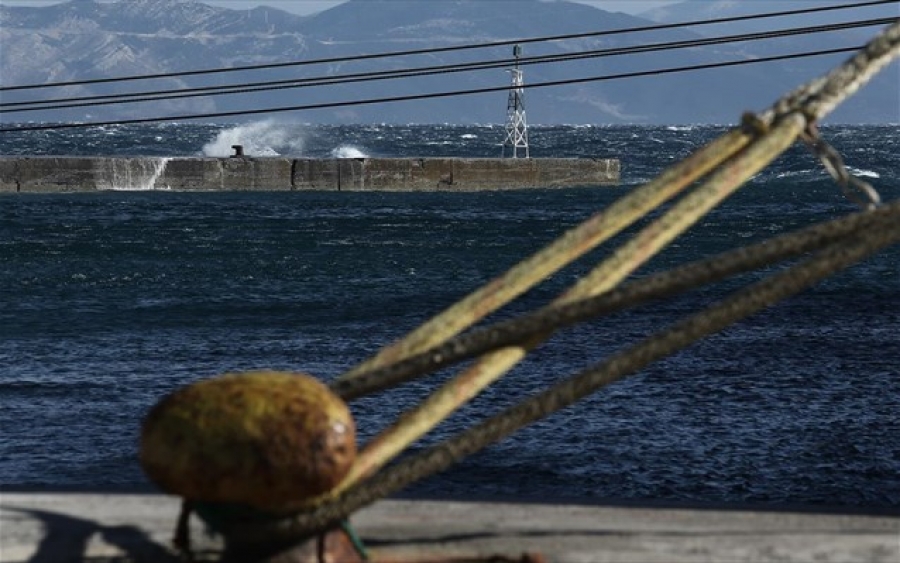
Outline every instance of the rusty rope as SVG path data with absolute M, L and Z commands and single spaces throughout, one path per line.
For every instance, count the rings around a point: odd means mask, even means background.
M 364 372 L 394 363 L 437 344 L 471 326 L 479 320 L 501 307 L 606 240 L 617 234 L 715 168 L 727 157 L 736 153 L 749 143 L 752 136 L 741 130 L 735 130 L 715 140 L 686 159 L 663 171 L 659 177 L 635 190 L 566 233 L 546 247 L 424 323 L 397 342 L 384 348 L 373 357 L 338 377 L 341 382 L 351 380 Z
M 601 293 L 613 287 L 701 218 L 708 211 L 790 146 L 806 125 L 802 115 L 792 113 L 776 124 L 768 134 L 742 133 L 752 135 L 750 144 L 711 175 L 708 180 L 680 200 L 658 220 L 647 227 L 557 300 L 563 303 Z M 523 345 L 496 350 L 484 356 L 453 379 L 440 387 L 415 408 L 402 414 L 396 422 L 373 438 L 362 450 L 338 490 L 350 486 L 378 469 L 505 373 L 525 357 L 528 352 L 546 338 L 542 335 Z
M 755 244 L 727 251 L 628 283 L 606 293 L 568 303 L 552 304 L 533 312 L 460 335 L 430 349 L 392 365 L 362 373 L 357 378 L 334 383 L 331 388 L 344 399 L 350 401 L 385 390 L 496 349 L 523 343 L 537 335 L 553 331 L 607 315 L 657 299 L 669 297 L 739 274 L 759 269 L 810 252 L 862 230 L 876 229 L 900 220 L 900 202 L 893 202 L 869 213 L 865 212 L 855 213 L 793 232 L 779 235 Z
M 759 117 L 745 120 L 745 127 L 729 132 L 687 158 L 663 171 L 656 179 L 636 189 L 613 204 L 608 210 L 600 212 L 566 233 L 545 248 L 434 317 L 395 343 L 384 348 L 373 357 L 340 376 L 339 381 L 351 380 L 362 373 L 388 365 L 420 352 L 460 332 L 529 289 L 556 271 L 622 230 L 642 216 L 677 194 L 749 144 L 753 137 L 748 128 L 764 134 L 777 119 L 793 111 L 802 111 L 810 123 L 823 119 L 840 103 L 852 94 L 900 53 L 900 19 L 880 34 L 849 60 L 823 77 L 814 80 L 783 97 Z
M 645 228 L 558 299 L 556 303 L 564 303 L 602 293 L 611 289 L 767 165 L 799 138 L 816 134 L 811 117 L 820 118 L 841 99 L 841 90 L 858 88 L 862 80 L 873 75 L 864 62 L 881 67 L 900 49 L 900 25 L 898 21 L 841 68 L 786 97 L 812 105 L 797 107 L 782 100 L 761 117 L 745 114 L 742 126 L 719 139 L 729 149 L 716 156 L 710 152 L 716 141 L 692 157 L 708 166 L 718 163 L 703 183 L 678 201 L 662 217 Z M 396 362 L 422 351 L 453 336 L 524 289 L 542 279 L 649 211 L 643 204 L 667 199 L 686 188 L 685 173 L 690 180 L 703 175 L 697 167 L 684 167 L 684 162 L 669 169 L 676 175 L 673 179 L 666 175 L 616 202 L 607 212 L 596 215 L 533 256 L 423 325 L 394 346 L 389 346 L 373 359 L 338 379 L 338 383 L 358 377 L 365 369 Z M 514 366 L 550 334 L 543 334 L 519 345 L 491 351 L 437 390 L 370 441 L 361 451 L 349 473 L 333 493 L 346 489 L 372 474 Z M 885 42 L 883 36 L 894 39 Z
M 500 413 L 445 441 L 379 472 L 336 497 L 292 518 L 261 526 L 245 522 L 228 531 L 229 535 L 247 540 L 267 538 L 287 539 L 302 537 L 342 519 L 361 507 L 398 491 L 416 481 L 442 470 L 527 425 L 574 403 L 587 395 L 734 323 L 743 318 L 790 296 L 890 245 L 900 242 L 900 223 L 894 218 L 879 228 L 866 230 L 829 245 L 804 262 L 762 280 L 685 319 L 594 366 Z

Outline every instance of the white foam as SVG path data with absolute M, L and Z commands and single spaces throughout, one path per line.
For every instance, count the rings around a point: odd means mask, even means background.
M 342 145 L 337 147 L 331 151 L 331 156 L 334 158 L 368 158 L 368 155 L 358 148 L 351 145 Z
M 266 120 L 237 126 L 220 131 L 214 140 L 203 146 L 203 154 L 212 157 L 227 157 L 234 154 L 233 145 L 241 145 L 246 156 L 280 156 L 285 155 L 298 156 L 303 153 L 305 141 L 305 135 L 298 125 L 279 124 L 271 120 Z
M 874 171 L 849 167 L 848 166 L 848 171 L 853 175 L 859 177 L 881 178 L 880 174 Z

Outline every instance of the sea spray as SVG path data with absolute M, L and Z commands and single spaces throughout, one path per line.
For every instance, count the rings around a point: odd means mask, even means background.
M 161 157 L 151 158 L 113 158 L 104 160 L 105 169 L 99 177 L 97 188 L 103 190 L 142 191 L 160 189 L 169 189 L 169 186 L 156 186 L 157 182 L 164 172 L 170 157 Z
M 241 145 L 243 149 L 243 154 L 249 156 L 300 156 L 303 152 L 305 141 L 305 134 L 299 125 L 280 124 L 270 120 L 265 120 L 236 126 L 220 131 L 212 141 L 204 145 L 202 151 L 205 156 L 214 157 L 226 157 L 234 154 L 233 145 Z
M 342 159 L 345 158 L 367 158 L 370 156 L 360 149 L 351 145 L 342 145 L 333 149 L 330 154 L 334 158 Z

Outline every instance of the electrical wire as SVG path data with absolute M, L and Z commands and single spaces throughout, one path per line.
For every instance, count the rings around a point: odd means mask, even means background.
M 319 77 L 261 82 L 237 85 L 213 86 L 132 93 L 99 95 L 43 100 L 0 103 L 0 113 L 61 110 L 70 108 L 166 100 L 205 96 L 229 95 L 296 88 L 426 76 L 439 74 L 491 69 L 507 67 L 514 63 L 522 66 L 579 60 L 593 58 L 733 43 L 851 29 L 892 23 L 893 17 L 872 19 L 770 31 L 687 40 L 559 54 L 431 66 L 406 69 L 357 73 Z
M 376 98 L 268 108 L 149 118 L 139 118 L 109 121 L 44 124 L 0 128 L 0 133 L 58 129 L 83 128 L 116 125 L 126 125 L 166 121 L 173 122 L 186 120 L 207 119 L 295 111 L 303 111 L 351 106 L 398 102 L 497 92 L 509 90 L 509 85 L 501 86 Z M 541 82 L 524 85 L 523 88 L 532 89 L 620 79 L 641 77 L 735 66 L 850 52 L 859 50 L 861 46 L 854 46 L 749 59 L 693 65 L 581 78 Z
M 458 45 L 350 56 L 242 66 L 139 75 L 13 86 L 0 87 L 0 92 L 32 89 L 36 89 L 166 78 L 242 71 L 270 69 L 319 64 L 340 63 L 389 57 L 394 57 L 506 46 L 542 42 L 565 40 L 688 27 L 779 17 L 808 14 L 896 3 L 899 0 L 871 0 L 846 5 L 826 6 L 702 20 L 634 27 L 630 28 L 490 42 L 486 43 Z

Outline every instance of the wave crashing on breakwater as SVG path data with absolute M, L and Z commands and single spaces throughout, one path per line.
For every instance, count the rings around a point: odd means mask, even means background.
M 369 155 L 365 153 L 357 147 L 349 145 L 342 145 L 332 150 L 330 154 L 334 158 L 342 159 L 349 158 L 368 158 Z
M 202 151 L 205 156 L 214 157 L 228 157 L 234 153 L 233 145 L 241 145 L 246 156 L 302 156 L 304 148 L 306 136 L 300 125 L 292 125 L 278 124 L 270 120 L 236 126 L 222 130 L 216 135 L 215 139 L 203 146 Z
M 218 132 L 213 140 L 202 146 L 202 155 L 209 157 L 228 157 L 234 155 L 234 145 L 242 145 L 243 154 L 250 157 L 276 157 L 280 156 L 297 157 L 307 156 L 308 135 L 303 126 L 294 124 L 280 124 L 270 120 L 266 120 L 227 128 Z M 328 153 L 331 158 L 366 158 L 371 156 L 357 145 L 345 143 L 337 146 Z

